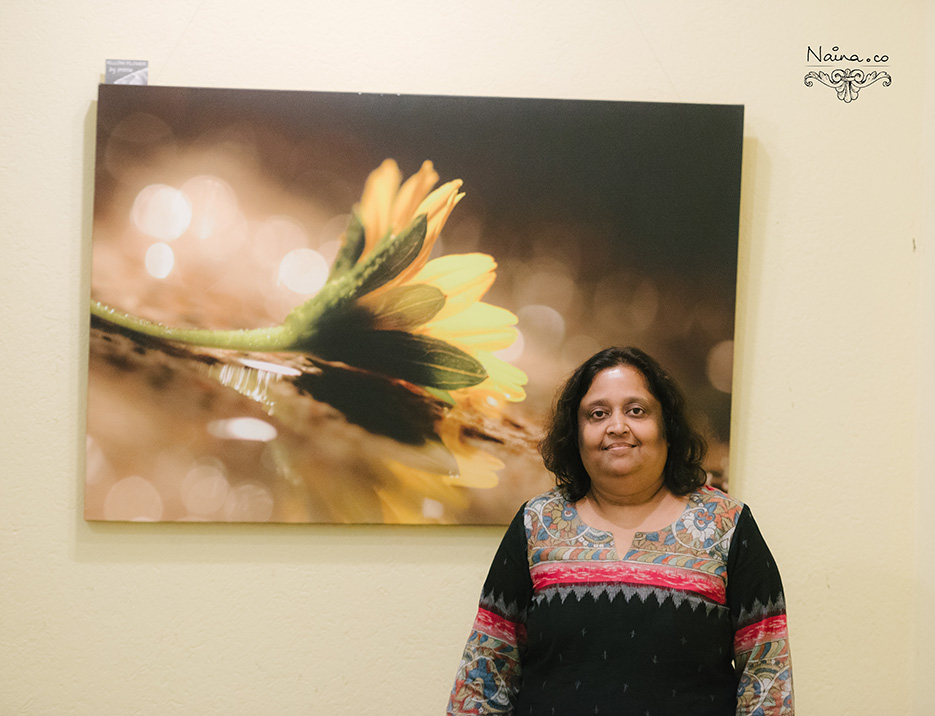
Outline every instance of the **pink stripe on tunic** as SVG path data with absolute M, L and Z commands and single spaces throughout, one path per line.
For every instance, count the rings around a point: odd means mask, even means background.
M 767 618 L 743 628 L 736 633 L 734 639 L 735 653 L 742 653 L 752 649 L 759 644 L 786 638 L 787 632 L 787 620 L 785 614 Z
M 511 644 L 518 644 L 525 641 L 526 634 L 524 625 L 513 622 L 483 608 L 479 608 L 473 628 L 476 631 Z
M 531 570 L 534 589 L 538 591 L 550 586 L 565 585 L 569 586 L 596 583 L 623 583 L 631 585 L 664 587 L 693 592 L 722 605 L 726 603 L 726 589 L 723 581 L 718 577 L 684 568 L 657 564 L 618 561 L 605 563 L 585 562 L 544 562 L 533 566 Z

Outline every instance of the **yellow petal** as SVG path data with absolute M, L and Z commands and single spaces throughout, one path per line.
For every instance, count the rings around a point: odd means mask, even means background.
M 384 524 L 410 524 L 431 523 L 454 524 L 458 522 L 457 516 L 464 511 L 466 505 L 463 497 L 455 487 L 446 486 L 446 495 L 452 499 L 444 500 L 434 500 L 443 505 L 443 511 L 440 517 L 427 517 L 425 510 L 425 497 L 416 492 L 404 492 L 386 488 L 379 488 L 375 491 L 380 504 Z M 438 483 L 443 485 L 436 476 L 429 476 Z
M 420 524 L 424 518 L 421 510 L 411 495 L 407 495 L 384 488 L 380 488 L 375 491 L 380 503 L 383 524 Z
M 412 279 L 412 283 L 425 283 L 439 288 L 446 296 L 446 304 L 435 320 L 440 320 L 462 311 L 472 304 L 478 302 L 491 286 L 496 276 L 495 272 L 496 264 L 493 258 L 487 254 L 473 253 L 449 255 L 429 261 Z
M 438 472 L 416 468 L 392 459 L 386 459 L 385 464 L 394 478 L 383 485 L 382 490 L 386 495 L 399 495 L 398 503 L 404 500 L 412 501 L 415 494 L 420 508 L 422 500 L 426 497 L 454 507 L 461 508 L 465 506 L 466 500 L 463 494 L 453 489 L 445 478 L 449 477 L 447 473 Z
M 502 417 L 505 406 L 508 401 L 502 392 L 485 388 L 481 386 L 454 392 L 452 396 L 458 405 L 475 410 L 491 418 L 496 419 Z
M 370 173 L 366 181 L 359 206 L 360 217 L 365 230 L 365 253 L 371 249 L 391 227 L 390 222 L 392 204 L 399 188 L 402 177 L 396 161 L 386 158 L 377 169 Z
M 459 178 L 441 186 L 430 194 L 420 205 L 415 212 L 415 217 L 425 212 L 427 216 L 427 241 L 429 236 L 433 244 L 454 208 L 466 194 L 458 193 L 463 183 Z
M 481 253 L 471 253 L 469 254 L 454 254 L 434 259 L 426 264 L 417 276 L 417 282 L 424 283 L 432 283 L 451 295 L 460 285 L 480 279 L 486 280 L 488 284 L 494 280 L 490 275 L 496 267 L 496 263 L 490 255 Z
M 448 484 L 474 488 L 493 488 L 499 483 L 498 471 L 504 469 L 504 463 L 497 457 L 463 441 L 461 430 L 462 422 L 458 416 L 458 411 L 454 410 L 440 425 L 439 434 L 443 443 L 455 458 L 458 465 L 458 474 L 444 477 Z
M 494 456 L 478 451 L 471 455 L 455 455 L 459 468 L 459 476 L 448 476 L 447 480 L 450 484 L 468 488 L 480 488 L 487 489 L 495 487 L 499 482 L 498 471 L 504 468 L 504 464 Z
M 446 183 L 431 193 L 420 205 L 416 211 L 415 216 L 427 214 L 427 223 L 426 234 L 421 251 L 414 261 L 398 276 L 391 282 L 395 285 L 411 281 L 414 276 L 425 266 L 439 234 L 453 209 L 463 197 L 463 193 L 457 193 L 462 183 L 460 179 Z
M 464 397 L 467 390 L 481 394 L 486 392 L 499 397 L 510 402 L 519 402 L 525 399 L 525 391 L 522 387 L 528 382 L 528 378 L 524 371 L 485 351 L 471 352 L 484 366 L 488 374 L 488 378 L 474 388 L 459 390 L 452 393 L 453 397 L 457 400 Z
M 417 216 L 424 213 L 428 215 L 429 222 L 438 213 L 444 211 L 444 208 L 459 191 L 464 182 L 460 179 L 455 179 L 444 184 L 438 187 L 422 200 L 412 215 Z
M 397 231 L 407 226 L 417 214 L 417 209 L 429 193 L 432 187 L 437 183 L 439 176 L 430 161 L 425 161 L 419 171 L 404 182 L 398 192 L 392 206 L 391 229 Z
M 513 327 L 517 322 L 516 316 L 506 309 L 481 302 L 470 305 L 460 312 L 440 320 L 434 319 L 423 326 L 419 331 L 449 342 L 470 347 L 469 352 L 473 353 L 478 350 L 495 351 L 507 348 L 512 345 L 517 336 L 517 329 Z

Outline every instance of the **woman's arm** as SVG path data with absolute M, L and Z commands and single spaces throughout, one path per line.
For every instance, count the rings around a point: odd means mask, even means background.
M 456 716 L 499 714 L 511 714 L 520 683 L 522 656 L 525 646 L 525 625 L 526 609 L 532 594 L 532 584 L 529 574 L 524 521 L 525 504 L 509 526 L 491 566 L 482 591 L 477 616 L 463 653 L 446 713 Z
M 745 505 L 736 525 L 728 558 L 728 602 L 734 622 L 734 661 L 739 677 L 736 716 L 794 716 L 794 702 L 784 596 L 779 571 L 749 509 Z

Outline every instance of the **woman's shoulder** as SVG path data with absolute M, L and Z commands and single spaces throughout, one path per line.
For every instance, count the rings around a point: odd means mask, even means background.
M 527 539 L 540 540 L 546 539 L 556 534 L 556 530 L 563 535 L 568 534 L 577 534 L 578 528 L 577 511 L 562 490 L 558 488 L 553 488 L 530 499 L 521 510 Z
M 715 507 L 727 511 L 736 511 L 738 514 L 746 505 L 737 498 L 717 488 L 708 485 L 704 485 L 696 490 L 692 495 L 692 500 L 702 505 Z
M 540 512 L 547 505 L 553 504 L 557 502 L 562 503 L 569 502 L 561 489 L 556 487 L 539 494 L 527 501 L 523 507 L 523 511 L 527 513 L 532 512 Z
M 685 512 L 673 526 L 673 532 L 668 535 L 681 552 L 687 550 L 698 556 L 702 556 L 714 560 L 711 564 L 717 566 L 726 562 L 735 531 L 745 507 L 743 502 L 721 490 L 707 486 L 703 486 L 690 494 Z
M 744 503 L 737 498 L 719 489 L 709 486 L 704 486 L 691 493 L 687 509 L 683 516 L 681 523 L 690 527 L 702 521 L 711 529 L 723 534 L 731 534 L 738 523 L 746 507 Z

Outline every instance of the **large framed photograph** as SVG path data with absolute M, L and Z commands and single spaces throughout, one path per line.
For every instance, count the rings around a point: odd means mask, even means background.
M 101 85 L 97 109 L 85 511 L 88 520 L 449 524 L 505 524 L 523 501 L 552 485 L 536 446 L 557 385 L 584 359 L 608 345 L 637 345 L 659 359 L 678 379 L 709 442 L 707 467 L 713 483 L 727 486 L 743 110 L 740 106 L 575 100 L 393 95 Z

